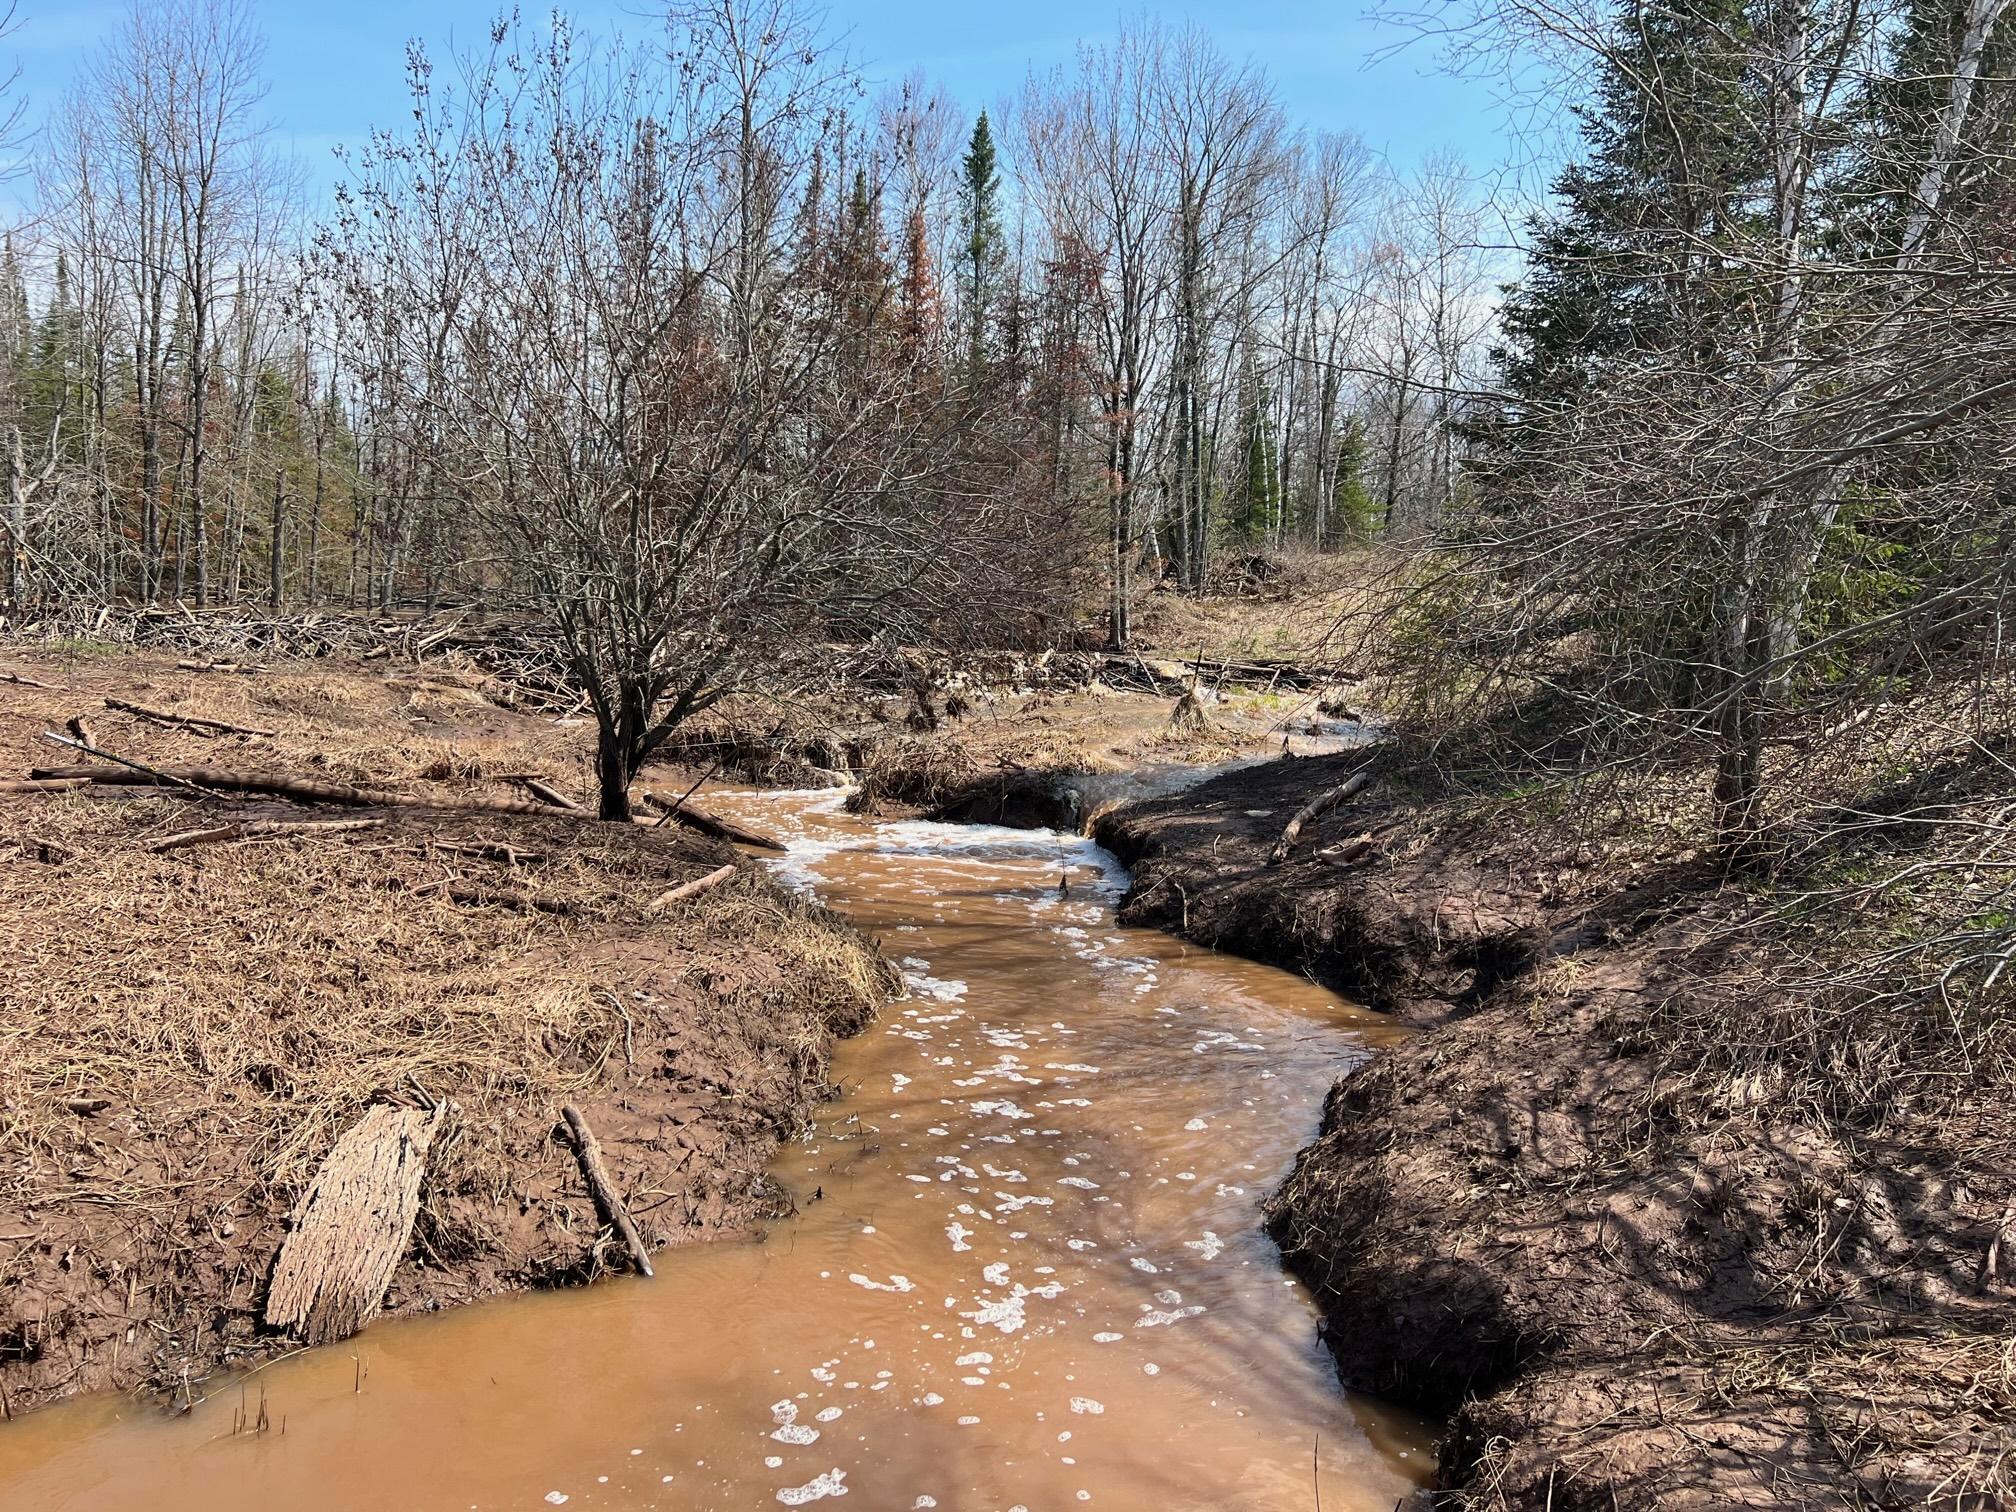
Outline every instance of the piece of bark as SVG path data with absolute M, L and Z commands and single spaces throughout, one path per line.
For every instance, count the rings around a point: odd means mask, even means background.
M 107 697 L 104 701 L 106 708 L 135 715 L 162 724 L 193 729 L 202 732 L 272 737 L 277 731 L 256 727 L 248 727 L 202 716 L 180 714 L 151 708 L 120 699 Z
M 67 791 L 90 785 L 88 779 L 72 778 L 33 779 L 0 779 L 0 793 L 26 793 Z
M 310 1344 L 327 1343 L 353 1334 L 377 1316 L 393 1272 L 406 1251 L 417 1210 L 427 1155 L 444 1116 L 441 1108 L 426 1110 L 382 1105 L 372 1107 L 338 1139 L 294 1210 L 288 1236 L 275 1263 L 264 1312 L 267 1326 L 293 1331 Z
M 588 1187 L 603 1215 L 621 1236 L 639 1272 L 648 1278 L 654 1275 L 647 1248 L 622 1199 L 611 1182 L 603 1162 L 599 1145 L 579 1109 L 570 1103 L 563 1108 L 563 1115 L 574 1138 L 578 1155 Z
M 66 721 L 66 727 L 72 736 L 86 746 L 97 746 L 97 740 L 81 715 L 75 715 Z
M 556 808 L 577 812 L 581 811 L 583 806 L 543 780 L 533 777 L 521 778 L 525 787 L 538 798 Z
M 735 875 L 737 868 L 731 863 L 722 866 L 714 871 L 671 888 L 658 895 L 648 906 L 651 911 L 656 912 L 677 901 L 714 887 L 728 880 Z
M 256 820 L 212 828 L 187 831 L 166 837 L 149 846 L 149 850 L 158 853 L 213 843 L 275 835 L 340 833 L 382 827 L 385 822 L 381 817 L 346 820 L 300 821 Z
M 743 845 L 779 852 L 788 849 L 783 843 L 697 809 L 681 801 L 668 800 L 646 790 L 640 796 L 647 805 L 657 810 L 669 821 L 712 837 Z
M 1285 860 L 1307 824 L 1336 808 L 1366 788 L 1373 780 L 1373 772 L 1368 766 L 1356 772 L 1342 783 L 1328 790 L 1305 805 L 1291 818 L 1268 857 L 1268 865 L 1275 865 Z
M 49 689 L 51 685 L 21 674 L 12 672 L 0 672 L 0 682 L 4 682 L 41 689 Z

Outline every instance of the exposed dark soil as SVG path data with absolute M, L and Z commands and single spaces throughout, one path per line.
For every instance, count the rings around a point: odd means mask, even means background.
M 659 914 L 648 905 L 661 890 L 735 859 L 728 848 L 677 829 L 411 809 L 328 811 L 139 789 L 0 795 L 0 1399 L 8 1415 L 84 1390 L 201 1391 L 206 1373 L 286 1346 L 259 1325 L 266 1281 L 295 1200 L 336 1137 L 371 1101 L 441 1099 L 455 1108 L 432 1153 L 415 1239 L 386 1297 L 389 1313 L 425 1311 L 516 1288 L 578 1282 L 622 1261 L 588 1196 L 559 1108 L 579 1104 L 652 1246 L 748 1233 L 786 1203 L 763 1174 L 775 1149 L 824 1097 L 831 1041 L 862 1028 L 894 981 L 872 946 L 834 917 L 778 892 L 757 869 Z M 274 667 L 258 677 L 180 672 L 165 658 L 16 654 L 5 665 L 51 686 L 0 684 L 0 777 L 77 759 L 38 739 L 80 714 L 101 746 L 144 761 L 331 776 L 443 795 L 525 796 L 496 774 L 536 771 L 564 790 L 587 794 L 586 734 L 577 726 L 505 711 L 405 667 Z M 376 829 L 152 851 L 161 836 L 249 816 L 383 818 Z M 274 736 L 206 738 L 104 708 L 106 697 L 275 730 Z
M 1424 1031 L 1334 1087 L 1321 1134 L 1269 1208 L 1287 1260 L 1316 1290 L 1346 1383 L 1453 1417 L 1440 1468 L 1451 1505 L 1518 1508 L 2001 1507 L 2016 1458 L 2016 1302 L 1983 1260 L 2012 1211 L 2016 1179 L 1993 1151 L 2009 1132 L 2006 1106 L 1897 1107 L 1857 1126 L 1778 1102 L 1771 1078 L 1717 1071 L 1712 1053 L 1668 1026 L 1717 1014 L 1742 1035 L 1749 1002 L 1716 997 L 1717 924 L 1755 906 L 1748 892 L 1687 852 L 1641 846 L 1627 863 L 1601 845 L 1566 848 L 1386 784 L 1311 825 L 1288 860 L 1270 867 L 1267 853 L 1298 806 L 1356 769 L 1362 757 L 1272 762 L 1100 818 L 1094 834 L 1136 870 L 1121 918 L 1308 973 L 1422 1026 Z M 1777 971 L 1766 940 L 1751 991 L 1768 996 Z

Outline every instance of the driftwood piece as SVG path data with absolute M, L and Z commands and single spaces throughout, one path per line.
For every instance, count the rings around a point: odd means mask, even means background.
M 294 1331 L 309 1344 L 327 1343 L 357 1332 L 377 1315 L 392 1274 L 406 1249 L 417 1212 L 427 1156 L 444 1114 L 440 1107 L 428 1110 L 382 1105 L 373 1107 L 336 1142 L 292 1214 L 290 1232 L 275 1263 L 264 1312 L 267 1326 Z
M 709 889 L 726 881 L 735 875 L 737 868 L 731 863 L 722 866 L 716 870 L 668 889 L 654 898 L 648 906 L 651 911 L 656 912 L 681 899 Z
M 647 1248 L 622 1199 L 610 1181 L 598 1143 L 579 1109 L 570 1103 L 563 1108 L 563 1115 L 574 1138 L 578 1155 L 588 1187 L 603 1215 L 621 1236 L 637 1269 L 647 1278 L 654 1275 Z
M 1377 832 L 1367 831 L 1348 840 L 1331 845 L 1316 853 L 1316 858 L 1326 864 L 1341 868 L 1347 868 L 1374 855 L 1379 850 L 1380 840 Z
M 105 707 L 110 710 L 127 713 L 166 725 L 193 729 L 203 733 L 217 733 L 272 737 L 277 731 L 256 727 L 248 727 L 202 716 L 180 714 L 151 708 L 120 699 L 107 697 L 104 701 Z
M 730 842 L 783 853 L 787 848 L 783 843 L 697 809 L 681 800 L 668 800 L 648 791 L 640 793 L 643 801 L 672 823 Z
M 277 835 L 340 833 L 381 827 L 385 822 L 381 817 L 348 820 L 300 821 L 256 820 L 218 827 L 186 831 L 163 838 L 149 846 L 150 851 L 160 853 L 212 843 Z
M 581 812 L 583 806 L 545 781 L 535 777 L 525 776 L 520 779 L 528 791 L 549 805 L 566 811 Z
M 1277 865 L 1286 859 L 1307 824 L 1340 806 L 1370 785 L 1374 775 L 1370 767 L 1365 767 L 1354 773 L 1342 783 L 1324 792 L 1298 810 L 1285 827 L 1268 857 L 1268 865 Z

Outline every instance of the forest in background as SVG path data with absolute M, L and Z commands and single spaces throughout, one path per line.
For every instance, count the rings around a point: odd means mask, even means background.
M 1452 159 L 1397 176 L 1351 138 L 1297 130 L 1256 67 L 1227 58 L 1203 34 L 1140 20 L 1062 69 L 1030 76 L 998 124 L 918 78 L 876 94 L 811 12 L 782 0 L 672 7 L 660 32 L 622 49 L 558 25 L 499 24 L 487 47 L 450 59 L 411 45 L 412 124 L 365 138 L 342 158 L 333 203 L 318 208 L 274 145 L 254 8 L 240 0 L 163 0 L 134 8 L 28 146 L 37 209 L 9 238 L 0 277 L 0 406 L 9 443 L 9 601 L 110 600 L 431 607 L 475 592 L 547 591 L 491 527 L 499 476 L 473 416 L 523 428 L 507 407 L 547 404 L 561 433 L 578 434 L 587 354 L 558 344 L 663 341 L 655 359 L 722 380 L 726 394 L 686 391 L 665 431 L 752 409 L 742 430 L 807 474 L 847 472 L 870 440 L 906 462 L 844 483 L 850 518 L 929 506 L 946 523 L 933 544 L 969 561 L 955 596 L 999 608 L 984 632 L 1019 640 L 1065 635 L 1090 599 L 1120 642 L 1143 582 L 1201 591 L 1224 556 L 1291 545 L 1333 549 L 1429 524 L 1460 485 L 1459 393 L 1478 370 L 1495 290 L 1477 190 Z M 519 391 L 476 393 L 474 368 L 506 360 L 528 369 Z M 822 550 L 844 557 L 845 519 L 823 531 Z M 518 235 L 544 213 L 549 236 L 530 246 Z

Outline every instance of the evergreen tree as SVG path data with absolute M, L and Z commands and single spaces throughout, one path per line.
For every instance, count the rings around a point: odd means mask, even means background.
M 969 369 L 976 377 L 985 365 L 990 306 L 998 288 L 1005 255 L 1005 240 L 1000 217 L 1000 181 L 996 151 L 987 114 L 980 112 L 960 166 L 958 199 L 961 263 L 959 283 L 964 306 Z
M 1243 419 L 1244 465 L 1240 486 L 1239 534 L 1249 543 L 1262 546 L 1273 539 L 1280 525 L 1281 505 L 1278 450 L 1266 386 L 1251 369 L 1249 364 Z
M 1854 141 L 1838 195 L 1845 212 L 1833 230 L 1834 243 L 1849 252 L 1872 241 L 1894 253 L 1926 165 L 1936 157 L 1936 123 L 1947 104 L 1957 46 L 1964 27 L 1967 0 L 1904 0 L 1902 15 L 1891 34 L 1888 66 L 1869 75 L 1850 109 Z M 2010 109 L 2016 90 L 2016 9 L 2011 9 L 1987 35 L 1980 61 L 1975 98 L 1958 137 L 1941 195 L 1942 219 L 1966 219 L 2006 185 L 2009 154 L 2016 146 L 2016 116 Z
M 1353 414 L 1346 421 L 1337 451 L 1330 503 L 1331 514 L 1341 532 L 1351 540 L 1361 541 L 1370 539 L 1381 513 L 1365 482 L 1364 471 L 1368 456 L 1368 441 L 1365 423 L 1361 416 Z
M 1572 399 L 1596 368 L 1640 354 L 1688 348 L 1711 361 L 1721 304 L 1714 245 L 1741 233 L 1769 173 L 1762 138 L 1750 125 L 1763 114 L 1752 95 L 1759 87 L 1748 58 L 1752 22 L 1742 0 L 1683 0 L 1671 6 L 1621 0 L 1614 50 L 1590 104 L 1577 107 L 1584 153 L 1555 183 L 1556 211 L 1534 222 L 1535 239 L 1525 280 L 1508 288 L 1503 314 L 1504 343 L 1493 352 L 1506 388 L 1516 399 L 1512 415 L 1498 417 L 1498 440 L 1506 441 L 1505 424 L 1533 423 L 1549 406 Z

